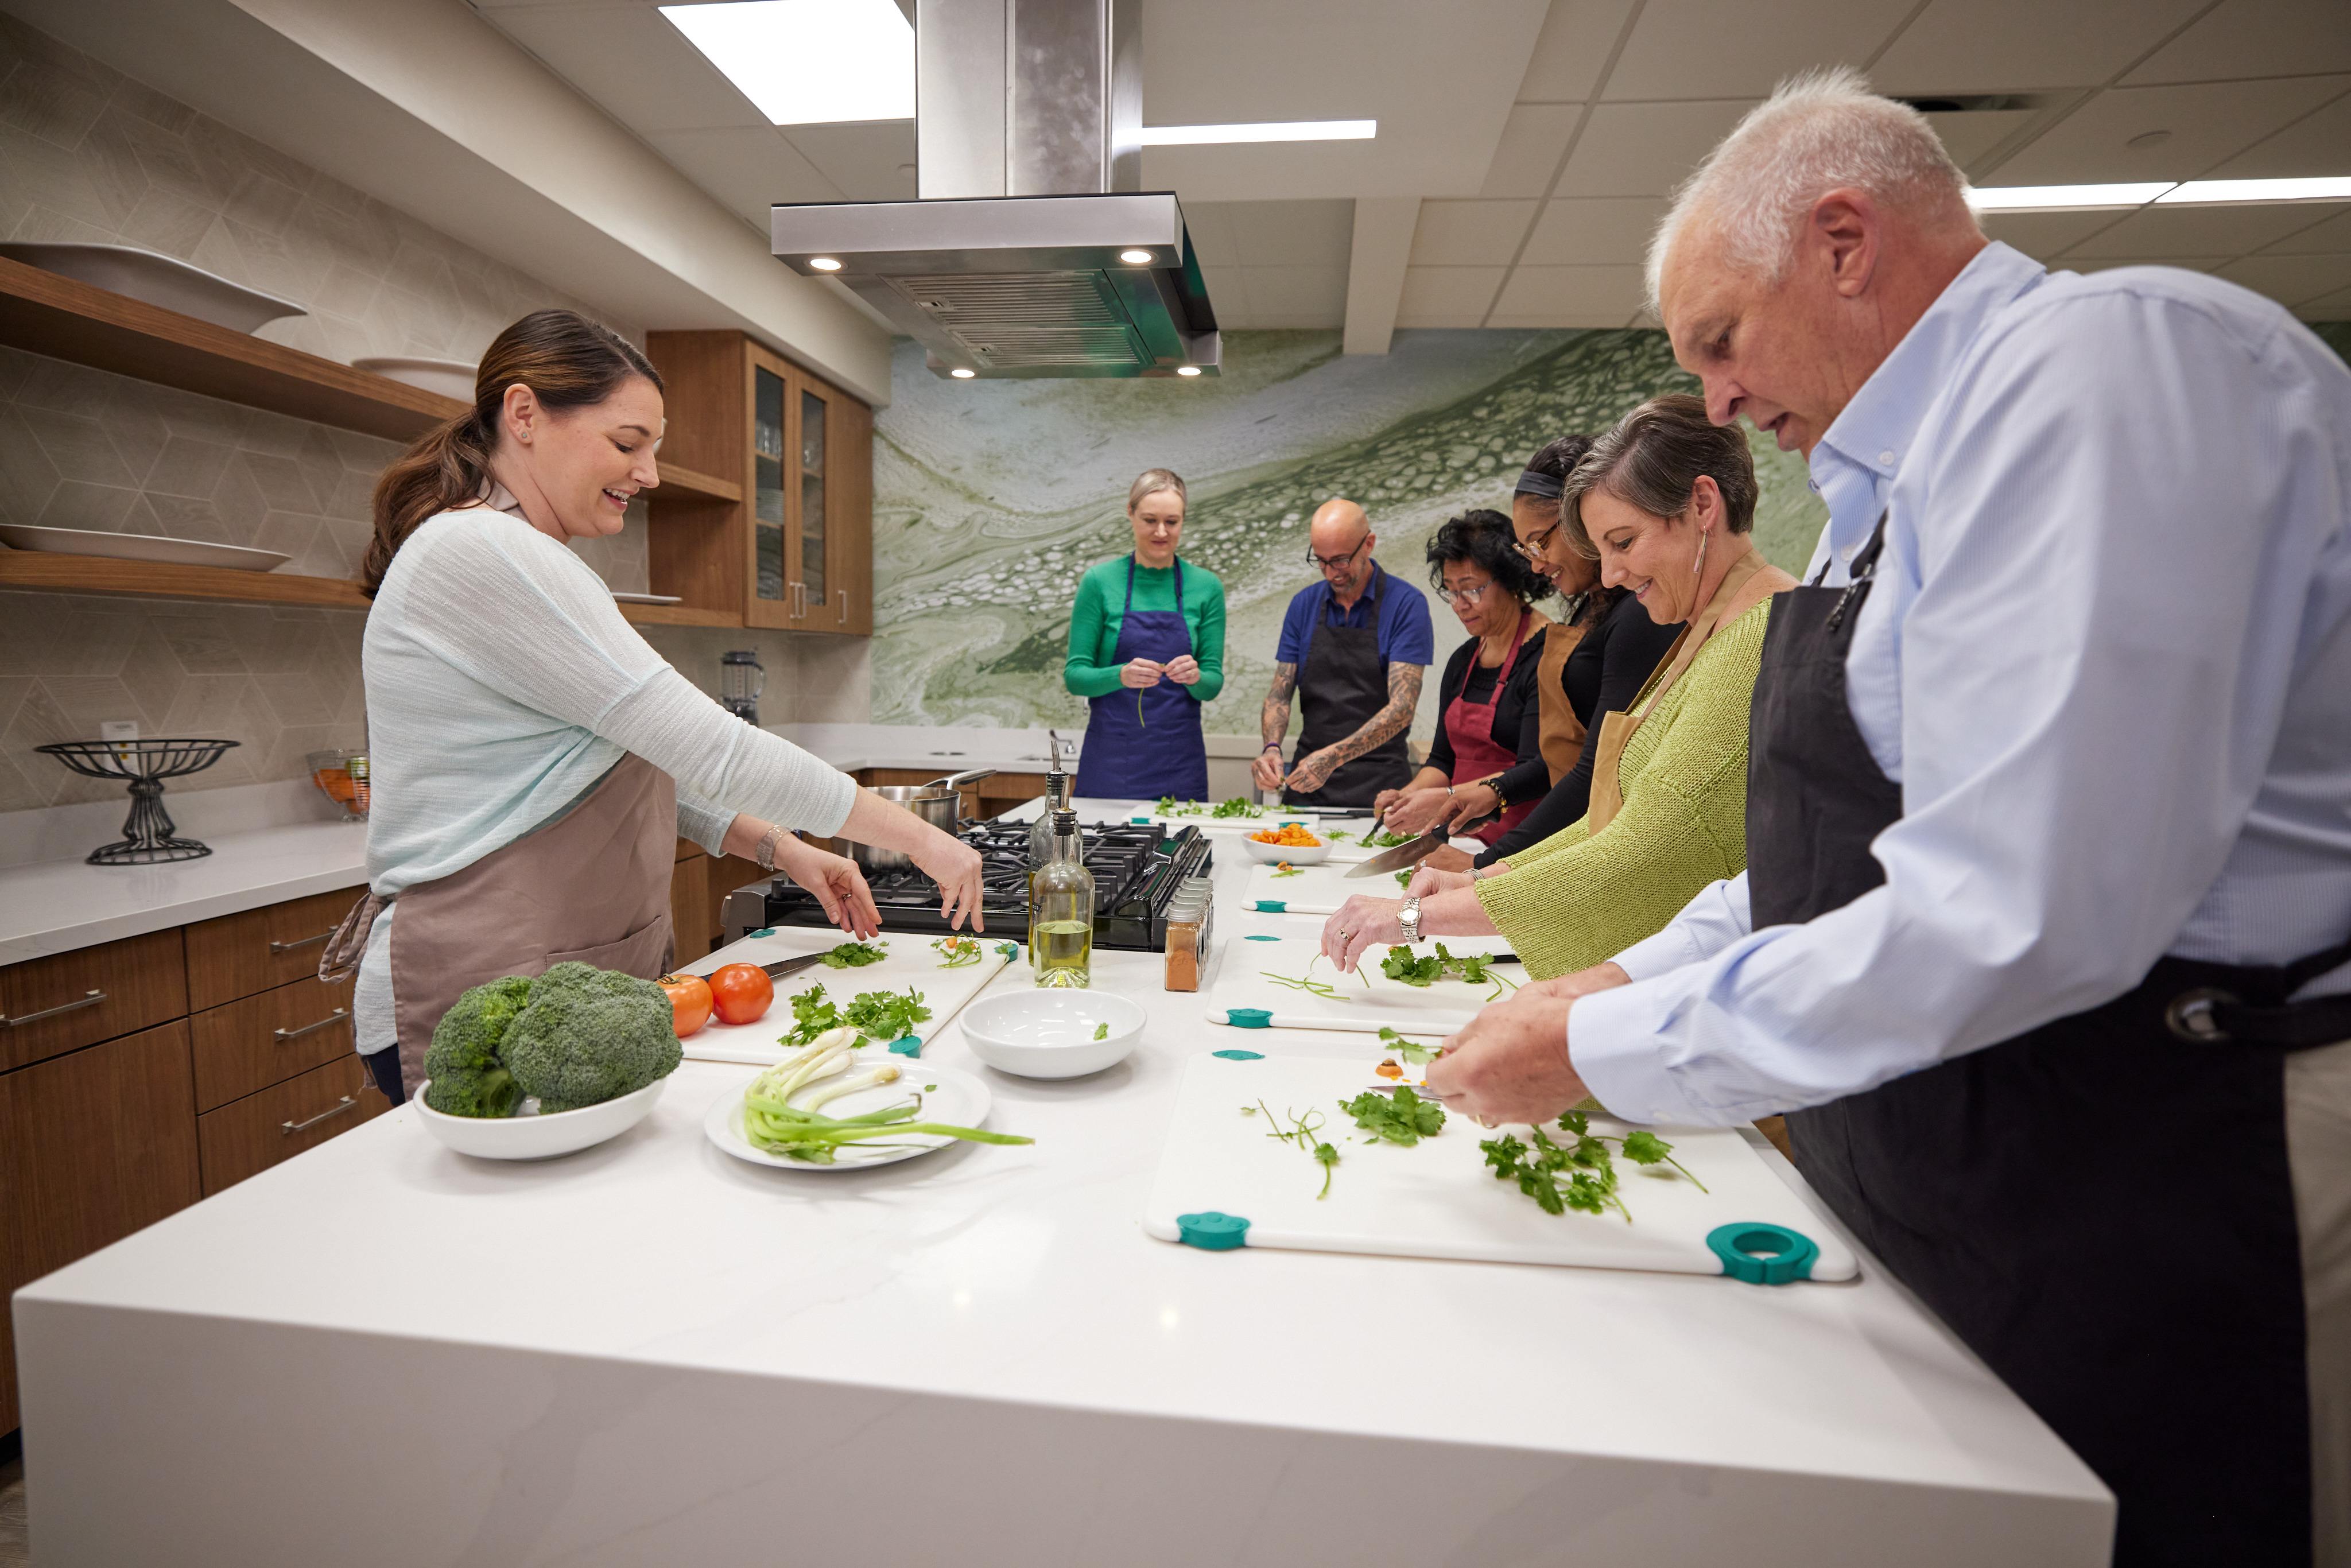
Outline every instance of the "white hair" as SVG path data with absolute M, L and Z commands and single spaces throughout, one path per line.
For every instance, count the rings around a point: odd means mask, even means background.
M 1844 66 L 1807 71 L 1781 83 L 1767 100 L 1752 109 L 1679 186 L 1647 252 L 1646 278 L 1650 307 L 1656 308 L 1663 266 L 1672 246 L 1700 217 L 1721 241 L 1728 262 L 1775 284 L 1785 277 L 1802 221 L 1821 195 L 1838 187 L 1858 188 L 1886 206 L 1943 221 L 1957 216 L 1973 225 L 1965 202 L 1966 180 L 1923 115 L 1913 108 L 1874 93 L 1860 72 Z

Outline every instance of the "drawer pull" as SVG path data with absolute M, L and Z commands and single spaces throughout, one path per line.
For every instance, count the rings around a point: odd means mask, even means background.
M 290 1122 L 281 1123 L 281 1135 L 291 1135 L 341 1113 L 358 1103 L 356 1097 L 346 1094 L 338 1104 L 320 1113 L 298 1123 Z
M 99 989 L 91 989 L 82 998 L 39 1011 L 10 1017 L 0 1014 L 0 1027 L 14 1029 L 78 1009 L 101 1004 L 107 999 L 107 993 Z
M 308 1025 L 293 1029 L 278 1028 L 273 1031 L 273 1038 L 280 1043 L 303 1037 L 342 1021 L 349 1016 L 346 1009 L 338 1008 L 328 1017 Z
M 270 941 L 268 946 L 271 956 L 279 956 L 312 946 L 323 945 L 333 936 L 333 931 L 329 930 L 309 937 L 288 942 Z

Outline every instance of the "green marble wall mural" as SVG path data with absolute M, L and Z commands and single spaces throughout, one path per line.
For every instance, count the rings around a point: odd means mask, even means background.
M 1400 331 L 1387 357 L 1343 357 L 1337 331 L 1228 333 L 1222 378 L 1204 381 L 958 382 L 932 377 L 913 345 L 901 343 L 893 368 L 893 403 L 877 418 L 872 711 L 877 723 L 1083 727 L 1086 706 L 1060 685 L 1070 605 L 1083 570 L 1132 547 L 1123 507 L 1130 480 L 1145 466 L 1172 466 L 1191 488 L 1183 555 L 1219 574 L 1228 594 L 1228 685 L 1205 716 L 1210 733 L 1254 735 L 1285 602 L 1313 576 L 1304 563 L 1306 518 L 1322 499 L 1343 494 L 1371 512 L 1384 566 L 1421 583 L 1426 538 L 1447 517 L 1473 507 L 1506 508 L 1510 486 L 1526 455 L 1559 433 L 1598 430 L 1650 394 L 1695 389 L 1655 330 Z M 1767 557 L 1792 570 L 1802 567 L 1825 516 L 1798 460 L 1750 432 L 1762 480 L 1757 534 Z M 1462 634 L 1447 610 L 1435 606 L 1440 661 Z M 1438 696 L 1430 682 L 1416 737 L 1432 733 Z

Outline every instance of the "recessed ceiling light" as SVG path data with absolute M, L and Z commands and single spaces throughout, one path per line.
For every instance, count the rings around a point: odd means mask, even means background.
M 2185 204 L 2279 203 L 2351 200 L 2351 177 L 2322 177 L 2235 180 L 2202 180 L 2182 183 L 2156 199 L 2162 204 Z
M 1119 258 L 1122 262 L 1132 265 L 1146 265 L 1154 259 L 1153 254 L 1148 250 L 1139 249 L 1129 249 L 1120 252 Z
M 1138 132 L 1143 146 L 1372 139 L 1376 136 L 1376 120 L 1357 120 L 1144 127 Z
M 1187 364 L 1176 368 L 1176 375 L 1187 377 L 1196 377 L 1202 373 L 1200 367 Z
M 1969 204 L 1980 211 L 2033 211 L 2135 207 L 2146 204 L 2172 187 L 2171 181 L 2127 183 L 1971 188 L 1968 193 Z
M 893 0 L 722 0 L 718 3 L 660 5 L 659 10 L 774 124 L 803 124 L 912 119 L 915 111 L 914 30 Z
M 949 372 L 951 376 L 956 379 L 973 379 L 977 373 L 975 370 L 966 367 L 953 367 Z
M 842 264 L 837 259 L 827 256 L 810 257 L 810 266 L 818 271 L 831 272 L 841 270 Z

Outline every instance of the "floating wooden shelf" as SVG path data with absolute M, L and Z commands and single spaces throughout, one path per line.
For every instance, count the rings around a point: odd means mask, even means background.
M 0 588 L 298 605 L 365 611 L 371 602 L 356 581 L 319 577 L 245 571 L 220 568 L 140 562 L 97 557 L 10 550 L 0 551 Z
M 656 459 L 660 482 L 657 488 L 644 494 L 644 499 L 653 507 L 666 500 L 740 502 L 744 497 L 741 484 Z
M 654 605 L 623 602 L 619 606 L 624 618 L 634 624 L 740 627 L 745 623 L 741 615 L 684 605 Z

